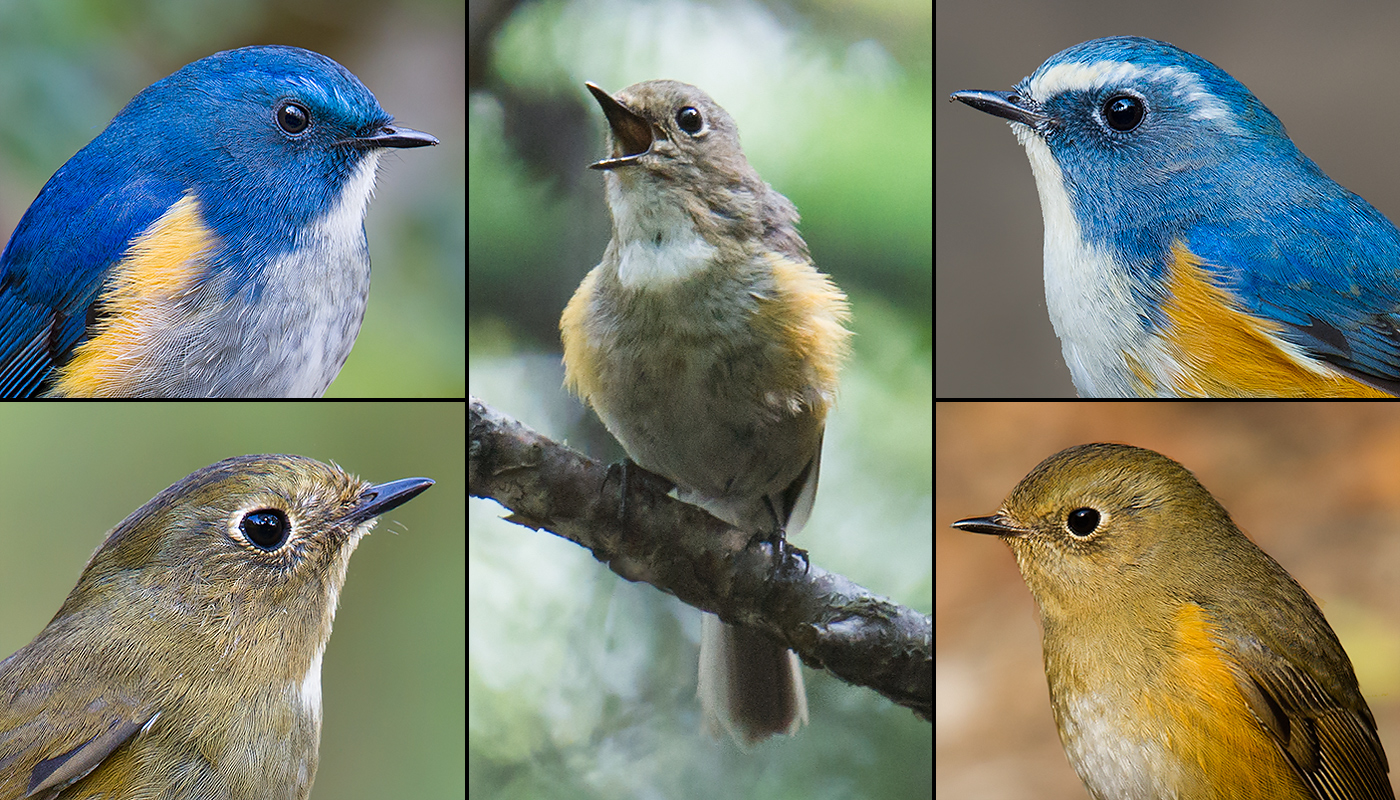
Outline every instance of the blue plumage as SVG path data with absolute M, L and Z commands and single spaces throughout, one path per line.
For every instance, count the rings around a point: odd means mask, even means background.
M 332 59 L 297 47 L 261 46 L 221 52 L 195 62 L 141 91 L 102 133 L 55 172 L 21 220 L 0 258 L 0 396 L 21 396 L 38 392 L 156 396 L 319 396 L 338 372 L 357 333 L 369 282 L 369 260 L 362 221 L 382 149 L 437 144 L 432 136 L 397 126 L 359 79 Z
M 1046 219 L 1046 298 L 1078 390 L 1085 395 L 1311 395 L 1396 394 L 1400 383 L 1400 231 L 1364 200 L 1335 183 L 1293 145 L 1280 121 L 1244 86 L 1210 62 L 1163 42 L 1135 37 L 1114 37 L 1082 43 L 1053 56 L 1011 92 L 958 92 L 952 98 L 1009 120 L 1029 154 Z

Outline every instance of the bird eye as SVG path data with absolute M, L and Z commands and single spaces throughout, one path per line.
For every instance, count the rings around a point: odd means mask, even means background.
M 699 111 L 693 107 L 687 106 L 678 111 L 675 118 L 678 126 L 682 131 L 688 134 L 693 135 L 699 132 L 703 126 L 703 117 Z
M 1102 113 L 1109 126 L 1115 130 L 1122 132 L 1131 131 L 1141 123 L 1145 115 L 1145 106 L 1142 100 L 1136 96 L 1124 94 L 1118 94 L 1107 99 L 1102 106 Z
M 1067 518 L 1067 525 L 1070 531 L 1077 536 L 1087 536 L 1091 534 L 1098 528 L 1101 518 L 1099 513 L 1094 509 L 1085 507 L 1076 509 L 1070 512 Z
M 274 509 L 266 509 L 246 513 L 239 525 L 240 530 L 249 542 L 260 549 L 270 551 L 282 545 L 289 535 L 290 527 L 286 516 L 282 511 Z
M 303 131 L 309 124 L 309 112 L 304 106 L 290 101 L 285 101 L 277 109 L 276 114 L 278 125 L 286 132 L 290 134 L 297 134 Z

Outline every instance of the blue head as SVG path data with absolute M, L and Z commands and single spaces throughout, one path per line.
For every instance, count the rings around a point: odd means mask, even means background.
M 1163 393 L 1224 393 L 1219 375 L 1190 375 L 1200 339 L 1240 336 L 1269 341 L 1218 346 L 1248 351 L 1248 358 L 1278 361 L 1324 360 L 1377 386 L 1400 377 L 1400 337 L 1394 337 L 1400 294 L 1400 232 L 1364 200 L 1336 184 L 1294 146 L 1280 121 L 1246 87 L 1210 62 L 1163 42 L 1136 37 L 1113 37 L 1082 43 L 1051 57 L 1011 92 L 959 92 L 953 98 L 1009 120 L 1030 157 L 1045 216 L 1047 299 L 1077 386 L 1086 394 Z M 1233 332 L 1187 330 L 1202 313 L 1201 303 L 1223 303 Z M 1270 367 L 1253 390 L 1285 394 L 1288 380 Z M 1246 366 L 1238 363 L 1210 369 L 1234 372 Z M 1196 300 L 1181 285 L 1194 279 Z
M 368 257 L 363 221 L 382 149 L 436 144 L 432 136 L 397 126 L 358 78 L 333 60 L 298 47 L 261 46 L 221 52 L 192 63 L 138 93 L 108 127 L 55 173 L 21 221 L 0 259 L 0 393 L 33 391 L 41 381 L 63 392 L 105 391 L 153 394 L 318 394 L 340 368 L 358 329 L 368 283 Z M 170 255 L 143 258 L 133 253 L 172 248 Z

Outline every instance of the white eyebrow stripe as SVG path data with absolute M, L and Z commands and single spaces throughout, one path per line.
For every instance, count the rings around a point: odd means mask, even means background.
M 1129 62 L 1102 60 L 1090 63 L 1079 62 L 1059 64 L 1038 73 L 1030 80 L 1029 91 L 1031 97 L 1043 103 L 1055 95 L 1070 91 L 1085 91 L 1098 89 L 1111 85 L 1131 86 L 1150 83 L 1165 87 L 1187 107 L 1192 109 L 1190 118 L 1211 121 L 1232 133 L 1238 132 L 1234 114 L 1228 105 L 1208 89 L 1197 74 L 1181 67 L 1168 65 L 1145 67 Z

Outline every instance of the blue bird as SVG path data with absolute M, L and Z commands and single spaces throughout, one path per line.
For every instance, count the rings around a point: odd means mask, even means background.
M 434 136 L 397 125 L 356 76 L 326 56 L 291 46 L 256 46 L 221 52 L 194 62 L 143 90 L 88 144 L 56 171 L 23 216 L 0 257 L 0 396 L 314 397 L 322 394 L 345 362 L 360 327 L 369 287 L 370 265 L 363 220 L 384 149 L 436 145 Z
M 1400 394 L 1400 231 L 1366 201 L 1334 182 L 1293 144 L 1280 121 L 1247 88 L 1214 64 L 1167 43 L 1139 37 L 1112 37 L 1082 43 L 1051 57 L 1011 92 L 959 91 L 950 98 L 1007 120 L 1028 154 L 1042 205 L 1047 306 L 1076 387 L 1084 396 L 1198 396 L 1389 397 Z

